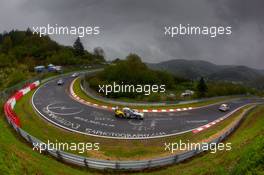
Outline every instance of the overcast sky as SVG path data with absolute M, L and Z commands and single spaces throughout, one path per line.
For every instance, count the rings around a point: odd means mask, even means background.
M 101 26 L 101 34 L 98 36 L 88 36 L 82 38 L 85 48 L 91 51 L 94 47 L 101 46 L 105 51 L 108 59 L 123 58 L 130 53 L 135 53 L 141 56 L 145 62 L 159 62 L 172 59 L 197 59 L 210 61 L 217 64 L 233 64 L 246 65 L 257 68 L 264 69 L 264 37 L 263 33 L 264 27 L 264 0 L 164 0 L 57 0 L 0 0 L 1 4 L 0 9 L 0 31 L 15 29 L 23 30 L 29 27 L 42 25 L 53 24 L 72 26 Z M 232 35 L 227 37 L 210 38 L 206 37 L 180 37 L 170 38 L 164 35 L 164 26 L 176 26 L 180 24 L 201 25 L 213 25 L 232 26 Z M 71 45 L 77 37 L 64 36 L 50 36 L 63 45 Z

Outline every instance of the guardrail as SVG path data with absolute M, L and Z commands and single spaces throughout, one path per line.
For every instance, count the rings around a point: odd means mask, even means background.
M 59 160 L 68 163 L 80 166 L 85 167 L 103 170 L 105 169 L 124 170 L 140 170 L 159 167 L 173 164 L 181 162 L 189 158 L 197 155 L 206 150 L 200 149 L 192 150 L 166 157 L 154 159 L 138 161 L 113 161 L 94 159 L 73 154 L 54 149 L 47 149 L 46 147 L 45 153 L 47 153 Z M 18 101 L 26 94 L 30 91 L 34 89 L 39 85 L 39 81 L 32 83 L 22 89 L 9 98 L 4 106 L 4 111 L 8 122 L 15 130 L 15 131 L 31 144 L 34 148 L 37 145 L 41 146 L 45 143 L 31 135 L 25 131 L 20 127 L 21 125 L 19 121 L 19 117 L 13 112 L 14 107 L 17 101 Z M 214 144 L 218 143 L 222 141 L 234 131 L 240 124 L 245 117 L 256 105 L 247 110 L 243 112 L 242 117 L 237 121 L 226 131 L 220 136 L 214 139 L 206 144 Z

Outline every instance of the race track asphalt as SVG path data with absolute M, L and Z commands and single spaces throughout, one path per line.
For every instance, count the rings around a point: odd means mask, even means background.
M 162 113 L 145 113 L 144 116 L 145 116 L 144 120 L 128 119 L 124 119 L 116 118 L 112 111 L 96 108 L 82 104 L 76 101 L 69 96 L 69 87 L 74 78 L 70 77 L 63 77 L 65 84 L 61 86 L 57 85 L 58 78 L 48 82 L 39 87 L 34 94 L 32 100 L 32 104 L 40 115 L 42 117 L 54 124 L 62 128 L 72 131 L 84 134 L 102 137 L 122 139 L 130 139 L 153 138 L 161 137 L 178 134 L 190 131 L 201 126 L 205 125 L 222 117 L 242 106 L 249 103 L 258 102 L 263 102 L 263 99 L 248 99 L 234 100 L 227 103 L 231 106 L 231 110 L 227 112 L 221 112 L 218 110 L 219 104 L 201 108 L 186 111 Z

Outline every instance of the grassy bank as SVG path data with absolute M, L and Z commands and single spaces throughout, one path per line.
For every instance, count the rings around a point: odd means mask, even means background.
M 15 111 L 20 117 L 23 129 L 34 136 L 45 142 L 49 141 L 54 142 L 66 142 L 71 143 L 90 142 L 94 143 L 96 142 L 100 143 L 100 151 L 92 151 L 86 152 L 80 155 L 102 159 L 117 160 L 130 160 L 132 159 L 137 160 L 151 158 L 155 158 L 161 156 L 166 156 L 171 155 L 166 151 L 164 151 L 164 142 L 176 142 L 183 141 L 198 142 L 202 140 L 210 138 L 216 134 L 220 131 L 226 128 L 232 122 L 238 118 L 241 111 L 236 113 L 231 117 L 198 134 L 194 134 L 191 132 L 176 136 L 169 137 L 156 139 L 140 140 L 119 140 L 107 139 L 84 135 L 78 134 L 71 132 L 66 131 L 55 126 L 47 122 L 37 115 L 30 104 L 33 91 L 28 94 L 19 101 L 15 107 Z M 76 152 L 72 153 L 80 154 Z
M 260 106 L 251 113 L 237 130 L 225 142 L 232 142 L 232 151 L 226 152 L 217 152 L 216 154 L 206 153 L 196 157 L 195 158 L 180 164 L 153 171 L 147 171 L 139 173 L 133 173 L 142 175 L 153 174 L 160 174 L 164 175 L 173 174 L 194 175 L 199 174 L 246 174 L 263 174 L 264 170 L 263 163 L 264 157 L 263 153 L 264 147 L 264 127 L 263 129 L 264 121 L 264 106 Z M 1 130 L 0 141 L 0 166 L 1 174 L 39 174 L 52 175 L 65 174 L 69 175 L 96 174 L 108 174 L 105 172 L 96 172 L 69 166 L 59 162 L 52 158 L 46 155 L 41 155 L 38 153 L 33 151 L 13 130 L 7 123 L 1 111 L 0 126 Z
M 0 175 L 7 175 L 16 174 L 18 175 L 23 174 L 27 175 L 40 174 L 50 175 L 67 174 L 71 175 L 78 174 L 82 175 L 83 174 L 92 174 L 82 169 L 82 170 L 68 166 L 57 161 L 49 156 L 39 154 L 38 152 L 34 152 L 30 146 L 18 135 L 16 133 L 7 122 L 1 110 L 0 121 L 0 126 L 1 130 L 0 139 Z
M 192 175 L 201 174 L 215 174 L 224 175 L 233 174 L 237 175 L 252 174 L 264 174 L 264 122 L 264 106 L 261 106 L 252 112 L 245 120 L 242 124 L 226 141 L 232 143 L 232 151 L 226 152 L 218 152 L 215 154 L 204 154 L 194 159 L 178 165 L 169 167 L 163 170 L 156 172 L 151 173 L 155 175 L 157 174 L 161 175 L 176 174 Z M 149 174 L 147 173 L 139 173 L 142 174 Z

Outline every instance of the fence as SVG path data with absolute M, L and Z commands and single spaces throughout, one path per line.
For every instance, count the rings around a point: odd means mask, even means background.
M 64 152 L 59 150 L 51 149 L 47 149 L 44 151 L 59 160 L 68 163 L 80 166 L 103 170 L 105 169 L 124 170 L 140 170 L 159 167 L 173 164 L 181 162 L 200 153 L 206 150 L 200 149 L 192 150 L 182 153 L 166 157 L 154 159 L 138 161 L 115 161 L 101 160 L 80 156 L 73 154 Z M 44 144 L 42 141 L 36 138 L 20 128 L 19 117 L 12 111 L 17 101 L 21 98 L 27 93 L 35 88 L 39 85 L 39 81 L 32 83 L 25 87 L 19 91 L 8 100 L 5 104 L 4 112 L 9 123 L 16 131 L 20 135 L 26 140 L 34 147 L 38 144 L 40 146 Z M 256 105 L 243 112 L 241 119 L 235 123 L 226 131 L 220 136 L 209 142 L 209 144 L 215 144 L 220 142 L 233 132 L 240 124 L 245 117 Z

